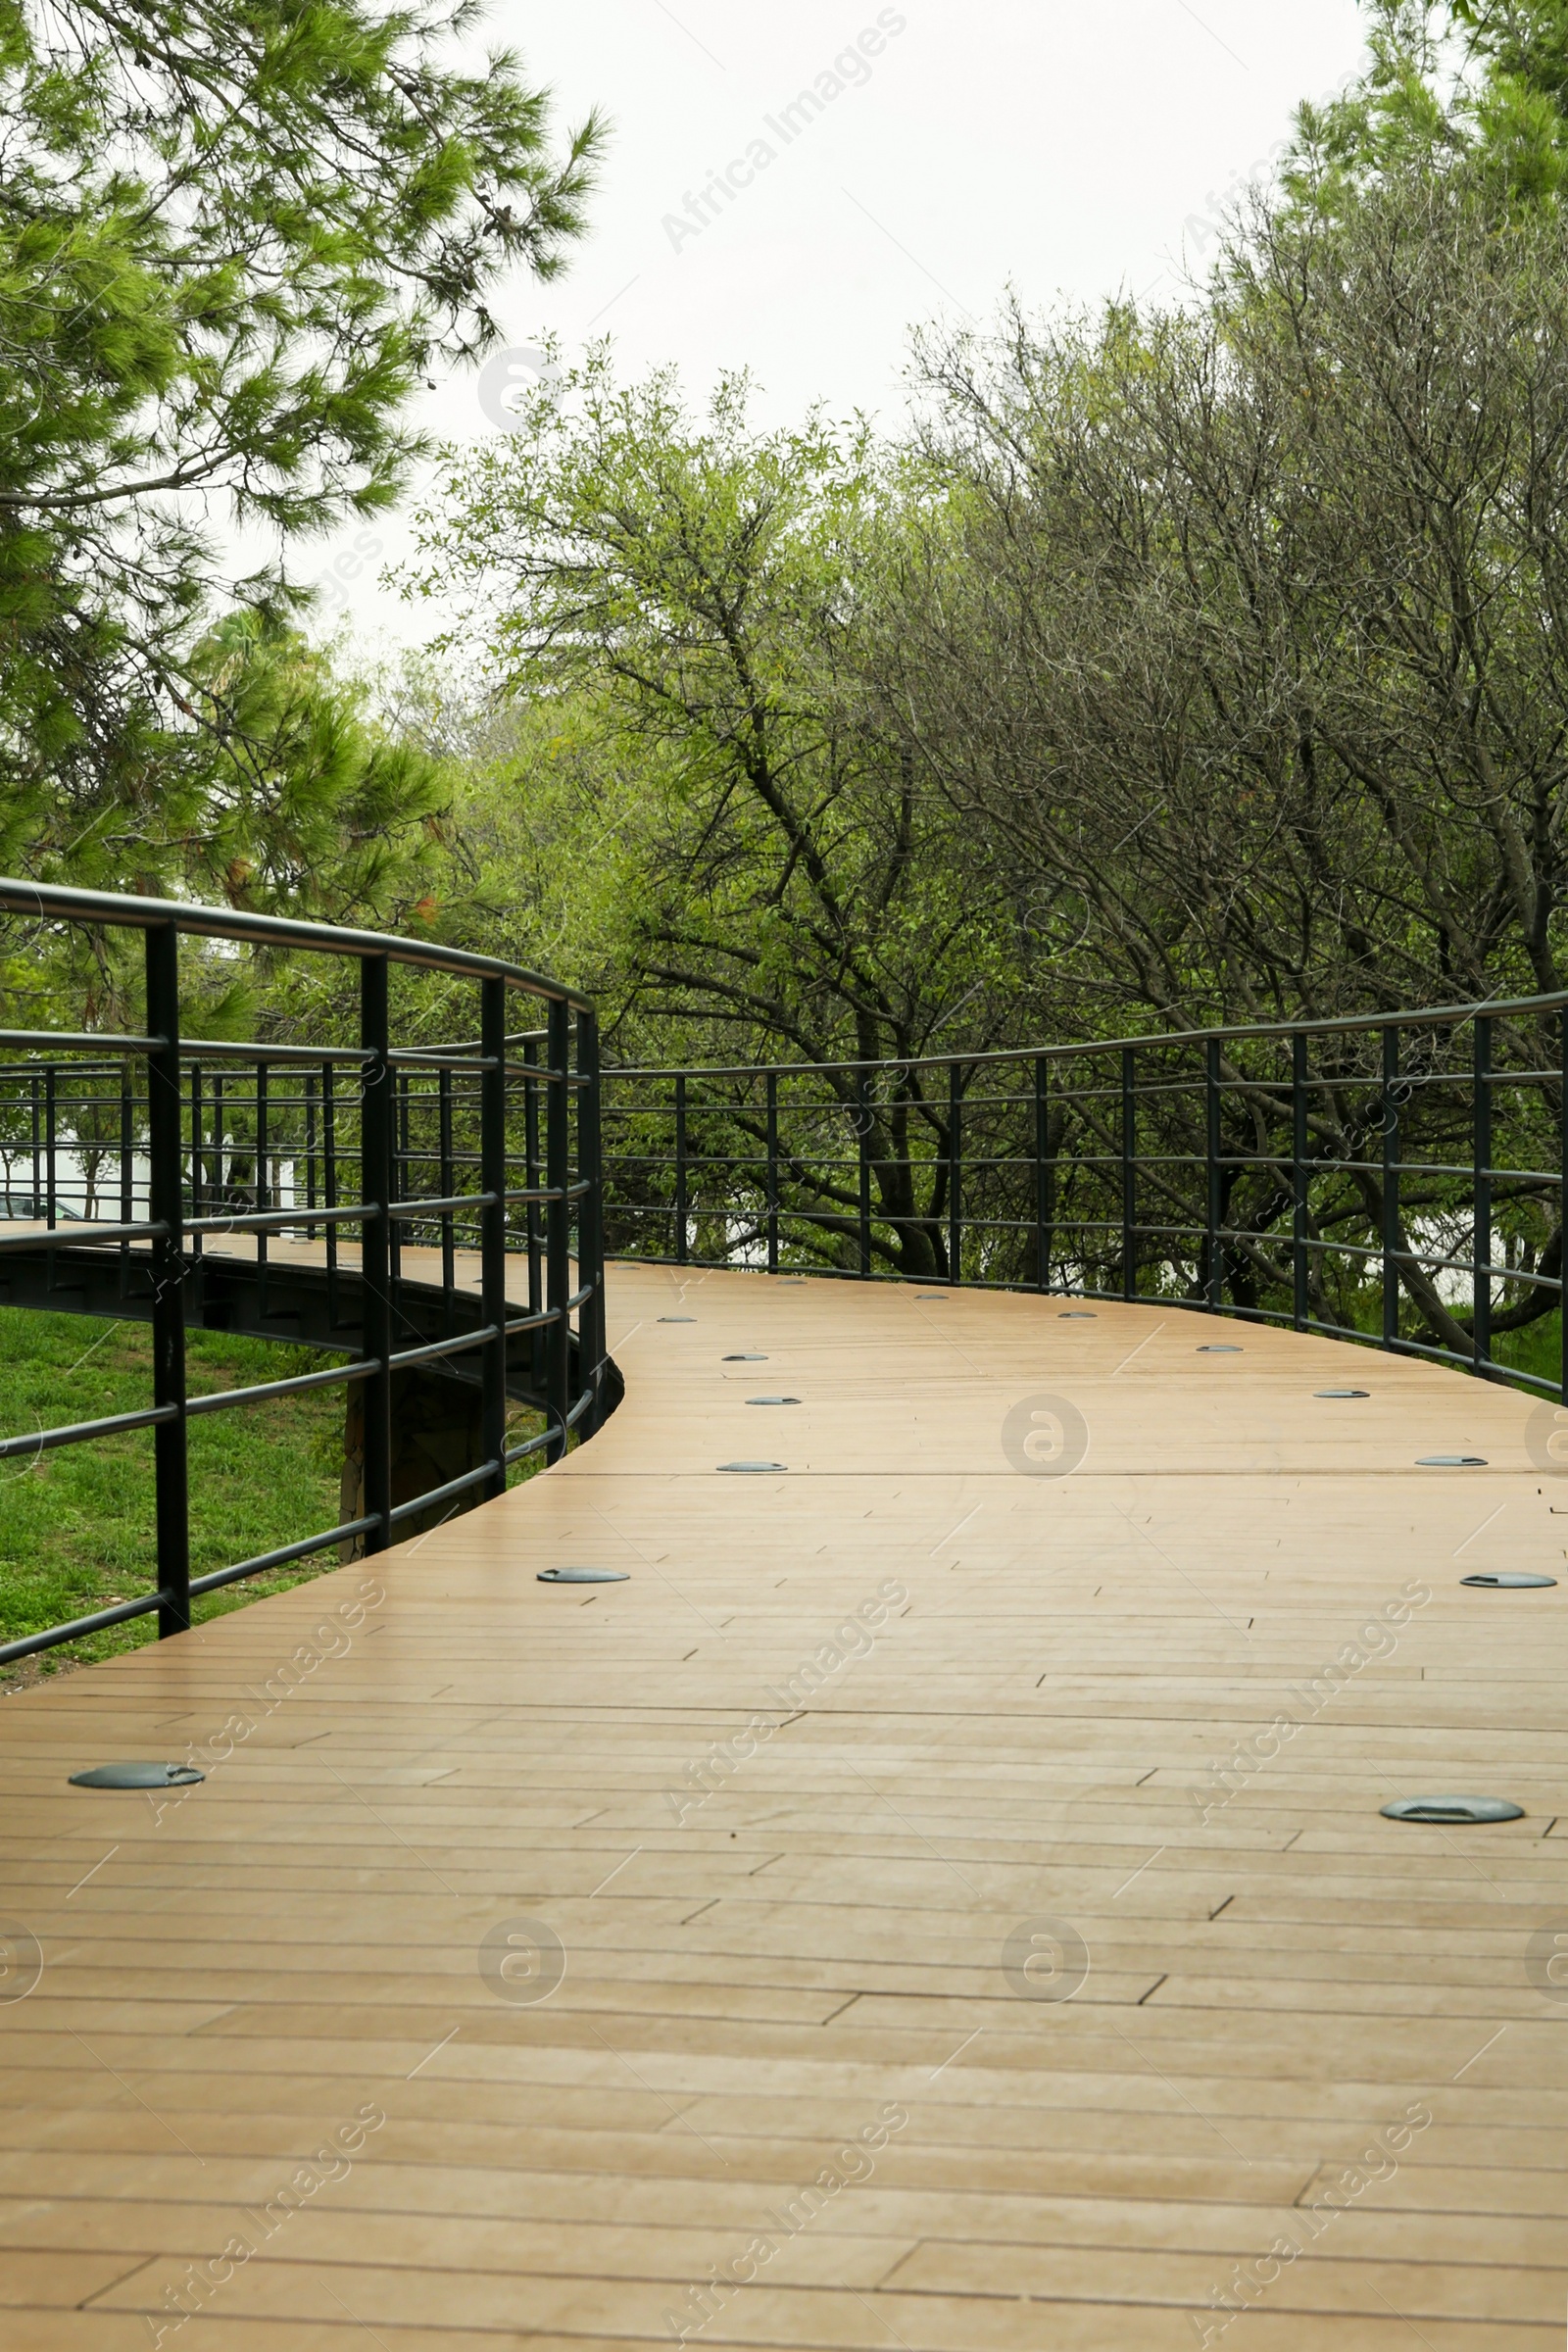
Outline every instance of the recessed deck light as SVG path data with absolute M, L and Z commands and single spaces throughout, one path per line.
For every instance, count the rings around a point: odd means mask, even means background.
M 762 1474 L 783 1472 L 787 1466 L 779 1462 L 759 1460 L 737 1460 L 715 1466 L 720 1472 L 740 1474 Z
M 1474 1456 L 1466 1454 L 1436 1454 L 1418 1458 L 1415 1466 L 1457 1467 L 1487 1466 L 1487 1457 Z
M 583 1585 L 629 1581 L 629 1572 L 591 1566 L 564 1566 L 539 1571 L 537 1580 L 554 1584 Z
M 1513 1590 L 1554 1588 L 1558 1581 L 1555 1577 L 1522 1572 L 1477 1572 L 1461 1578 L 1462 1585 L 1476 1588 Z
M 204 1781 L 206 1775 L 192 1766 L 162 1762 L 127 1761 L 112 1763 L 70 1776 L 71 1785 L 96 1788 L 139 1790 L 195 1784 Z
M 1524 1817 L 1524 1809 L 1508 1800 L 1484 1796 L 1454 1795 L 1430 1795 L 1394 1800 L 1379 1809 L 1383 1816 L 1394 1820 L 1440 1825 L 1472 1825 L 1506 1822 Z

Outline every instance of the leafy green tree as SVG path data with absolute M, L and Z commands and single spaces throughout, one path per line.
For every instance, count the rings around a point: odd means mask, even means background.
M 0 28 L 0 784 L 8 861 L 39 873 L 155 888 L 266 876 L 263 897 L 316 868 L 298 854 L 300 808 L 341 805 L 350 843 L 360 835 L 368 775 L 382 818 L 394 813 L 400 780 L 381 753 L 345 784 L 341 742 L 323 744 L 321 679 L 302 726 L 302 670 L 283 624 L 303 597 L 278 557 L 223 592 L 220 537 L 237 530 L 296 539 L 389 506 L 422 446 L 405 412 L 435 361 L 471 358 L 496 336 L 489 304 L 501 274 L 517 266 L 552 274 L 577 230 L 602 129 L 592 119 L 559 152 L 550 141 L 546 102 L 508 52 L 454 63 L 477 23 L 473 4 L 382 8 L 358 0 L 4 0 Z M 231 594 L 257 620 L 212 629 Z M 419 821 L 422 786 L 398 820 Z
M 814 416 L 801 430 L 766 434 L 751 426 L 745 379 L 721 384 L 706 419 L 691 419 L 669 375 L 618 388 L 602 354 L 583 370 L 537 389 L 527 429 L 454 460 L 442 504 L 421 519 L 425 595 L 455 589 L 467 600 L 449 652 L 480 636 L 502 705 L 537 714 L 526 741 L 575 786 L 606 836 L 600 862 L 614 872 L 599 955 L 621 971 L 624 1018 L 672 1018 L 729 1050 L 762 1047 L 807 1058 L 917 1054 L 965 995 L 973 1008 L 955 1045 L 1002 1015 L 1007 991 L 963 857 L 961 831 L 871 716 L 858 683 L 857 653 L 869 610 L 885 591 L 898 497 L 896 475 L 861 426 L 841 434 Z
M 529 961 L 547 937 L 549 961 L 602 995 L 617 1057 L 761 1059 L 894 1059 L 905 1072 L 868 1111 L 848 1069 L 829 1078 L 847 1119 L 869 1119 L 881 1197 L 910 1265 L 931 1266 L 914 1162 L 945 1131 L 946 1105 L 926 1099 L 927 1074 L 907 1066 L 925 1052 L 992 1043 L 1017 1016 L 1003 894 L 980 883 L 961 820 L 873 715 L 859 673 L 866 629 L 895 581 L 907 491 L 899 466 L 861 425 L 838 431 L 813 415 L 799 431 L 761 432 L 751 423 L 745 379 L 722 383 L 704 417 L 690 416 L 669 374 L 621 388 L 601 353 L 585 368 L 537 387 L 523 430 L 454 460 L 443 499 L 421 521 L 425 568 L 411 585 L 466 600 L 448 652 L 480 642 L 514 737 L 457 819 L 460 853 L 474 859 L 475 896 Z
M 1298 151 L 1286 178 L 1290 196 L 1320 211 L 1341 212 L 1374 181 L 1409 172 L 1446 177 L 1466 166 L 1474 191 L 1501 197 L 1506 210 L 1557 202 L 1568 174 L 1568 9 L 1563 0 L 1367 0 L 1371 21 L 1368 67 L 1357 84 L 1331 105 L 1300 110 Z

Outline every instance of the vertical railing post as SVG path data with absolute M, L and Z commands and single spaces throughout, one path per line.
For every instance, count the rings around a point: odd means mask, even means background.
M 317 1206 L 317 1172 L 318 1137 L 317 1082 L 313 1072 L 305 1071 L 304 1082 L 306 1125 L 305 1144 L 307 1211 L 314 1212 Z M 306 1227 L 307 1240 L 314 1243 L 316 1227 L 313 1214 Z
M 322 1152 L 322 1178 L 323 1207 L 329 1211 L 338 1206 L 334 1065 L 329 1061 L 323 1061 L 321 1072 Z M 324 1243 L 327 1273 L 327 1313 L 329 1330 L 335 1332 L 339 1326 L 338 1303 L 338 1227 L 335 1219 L 328 1217 L 324 1225 Z
M 1224 1293 L 1225 1259 L 1221 1231 L 1224 1201 L 1221 1145 L 1220 1042 L 1210 1038 L 1205 1047 L 1205 1152 L 1206 1197 L 1205 1227 L 1207 1278 L 1207 1304 L 1212 1312 L 1222 1311 Z
M 871 1274 L 871 1205 L 872 1196 L 871 1126 L 871 1081 L 869 1072 L 861 1068 L 856 1076 L 856 1124 L 858 1152 L 858 1246 L 859 1276 L 867 1280 Z
M 443 1066 L 438 1077 L 439 1148 L 440 1155 L 439 1196 L 446 1200 L 456 1197 L 454 1148 L 452 1069 Z M 441 1217 L 442 1277 L 445 1333 L 451 1334 L 455 1309 L 455 1210 L 446 1210 Z
M 486 1499 L 506 1493 L 507 1349 L 505 1327 L 508 1319 L 506 1236 L 507 989 L 505 979 L 493 975 L 481 981 L 481 1054 L 486 1065 L 480 1073 L 480 1191 L 489 1197 L 481 1212 L 481 1320 L 495 1331 L 480 1351 L 482 1458 L 497 1465 L 481 1490 Z
M 1033 1068 L 1037 1278 L 1036 1290 L 1049 1293 L 1054 1239 L 1054 1168 L 1050 1155 L 1049 1114 L 1049 1059 L 1045 1054 L 1036 1055 Z
M 688 1260 L 687 1128 L 686 1075 L 680 1074 L 675 1077 L 674 1135 L 675 1168 L 674 1259 L 677 1264 L 685 1264 Z
M 57 1223 L 57 1138 L 58 1108 L 56 1068 L 51 1064 L 45 1073 L 45 1156 L 46 1221 L 48 1229 L 53 1230 Z M 53 1287 L 53 1261 L 51 1257 L 51 1287 Z
M 1492 1059 L 1493 1026 L 1491 1017 L 1481 1013 L 1474 1022 L 1473 1125 L 1474 1232 L 1472 1261 L 1477 1270 L 1473 1278 L 1472 1369 L 1479 1375 L 1490 1363 L 1492 1302 L 1493 1202 L 1492 1179 L 1493 1138 Z
M 535 1073 L 539 1046 L 531 1036 L 523 1044 L 525 1073 L 523 1081 L 526 1171 L 525 1184 L 531 1195 L 540 1189 L 542 1168 L 539 1123 L 539 1081 Z M 528 1316 L 535 1319 L 543 1313 L 542 1230 L 538 1200 L 530 1199 L 527 1203 Z M 536 1321 L 529 1335 L 530 1386 L 538 1393 L 544 1382 L 545 1345 L 541 1328 Z
M 548 1192 L 546 1226 L 547 1305 L 552 1319 L 548 1328 L 546 1398 L 550 1422 L 546 1451 L 548 1462 L 560 1460 L 568 1448 L 566 1416 L 569 1406 L 570 1203 L 567 1195 L 569 1183 L 569 1006 L 563 1001 L 552 1001 L 549 1009 L 546 1087 L 546 1185 Z
M 954 1286 L 960 1285 L 962 1277 L 962 1112 L 961 1077 L 958 1062 L 950 1063 L 949 1107 L 949 1202 L 948 1278 Z
M 122 1223 L 128 1225 L 133 1221 L 134 1189 L 133 1184 L 134 1106 L 132 1065 L 128 1057 L 121 1065 L 120 1120 L 120 1215 Z M 120 1296 L 123 1299 L 129 1297 L 130 1245 L 122 1242 L 120 1251 Z
M 392 1072 L 389 1057 L 389 969 L 386 956 L 367 956 L 361 961 L 361 1043 L 364 1058 L 361 1079 L 361 1154 L 363 1351 L 378 1368 L 360 1384 L 364 1404 L 364 1513 L 377 1522 L 365 1536 L 366 1552 L 381 1551 L 391 1543 L 391 1374 L 389 1360 L 394 1346 L 389 1283 L 393 1126 Z
M 1559 1170 L 1559 1215 L 1560 1348 L 1559 1366 L 1561 1402 L 1568 1407 L 1568 1006 L 1564 1006 L 1562 1017 L 1558 1149 Z
M 393 1065 L 389 1070 L 388 1091 L 388 1201 L 396 1203 L 406 1192 L 399 1150 L 399 1124 L 403 1091 L 400 1087 L 400 1074 Z M 388 1266 L 389 1296 L 395 1304 L 402 1276 L 402 1221 L 388 1217 Z
M 40 1152 L 41 1125 L 40 1078 L 36 1071 L 31 1076 L 30 1091 L 31 1197 L 30 1217 L 37 1219 L 42 1186 L 42 1176 Z
M 583 1437 L 591 1436 L 600 1425 L 606 1338 L 601 1075 L 597 1015 L 581 1008 L 576 1015 L 577 1071 L 581 1080 L 576 1099 L 576 1178 L 588 1188 L 581 1194 L 578 1214 L 578 1288 L 588 1293 L 578 1312 L 578 1351 L 581 1386 L 593 1396 L 581 1426 Z
M 192 1220 L 199 1220 L 204 1213 L 205 1196 L 203 1177 L 204 1115 L 202 1067 L 199 1061 L 193 1061 L 191 1068 L 191 1171 L 190 1192 Z M 203 1253 L 203 1235 L 193 1236 L 192 1257 L 199 1264 Z
M 199 1219 L 204 1212 L 205 1193 L 203 1178 L 203 1152 L 205 1137 L 204 1112 L 204 1088 L 202 1066 L 199 1060 L 192 1060 L 190 1074 L 190 1205 L 192 1220 Z M 200 1254 L 200 1240 L 198 1236 L 194 1246 L 195 1254 Z
M 778 1096 L 776 1071 L 769 1070 L 766 1076 L 767 1225 L 767 1272 L 777 1274 L 779 1259 L 779 1207 Z
M 178 994 L 178 934 L 172 922 L 151 924 L 145 935 L 147 1035 L 158 1041 L 147 1059 L 149 1129 L 149 1221 L 163 1228 L 151 1241 L 154 1406 L 173 1408 L 172 1417 L 155 1425 L 156 1541 L 160 1600 L 158 1626 L 160 1640 L 186 1631 L 191 1623 L 186 1430 L 181 1102 Z
M 1399 1032 L 1396 1024 L 1390 1023 L 1383 1030 L 1381 1109 L 1382 1113 L 1382 1311 L 1383 1345 L 1390 1349 L 1397 1347 L 1399 1320 L 1399 1167 L 1401 1152 L 1399 1106 L 1396 1096 L 1399 1067 Z
M 1309 1191 L 1307 1165 L 1307 1042 L 1304 1032 L 1297 1031 L 1292 1038 L 1293 1192 L 1294 1210 L 1293 1227 L 1294 1328 L 1303 1332 L 1307 1326 L 1309 1302 L 1308 1252 Z
M 256 1066 L 254 1196 L 257 1211 L 266 1213 L 271 1206 L 270 1182 L 270 1069 L 268 1063 L 259 1060 Z M 268 1312 L 269 1237 L 265 1229 L 258 1229 L 255 1235 L 259 1313 L 264 1323 Z
M 1121 1163 L 1122 1185 L 1122 1298 L 1131 1301 L 1137 1295 L 1136 1172 L 1136 1079 L 1134 1048 L 1124 1047 L 1121 1052 Z

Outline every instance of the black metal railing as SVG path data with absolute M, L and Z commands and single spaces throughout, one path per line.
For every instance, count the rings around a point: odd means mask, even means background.
M 606 1229 L 612 1255 L 1167 1301 L 1424 1354 L 1568 1400 L 1568 1323 L 1562 1314 L 1567 995 L 1533 1000 L 897 1061 L 606 1071 Z
M 161 1637 L 186 1629 L 194 1596 L 341 1544 L 381 1550 L 413 1515 L 505 1492 L 508 1470 L 537 1450 L 557 1460 L 574 1432 L 590 1435 L 606 1408 L 598 1046 L 593 1006 L 574 993 L 507 963 L 427 943 L 197 906 L 1 881 L 0 910 L 49 928 L 139 929 L 145 937 L 145 1034 L 0 1031 L 0 1264 L 46 1255 L 50 1272 L 81 1250 L 116 1254 L 121 1298 L 138 1298 L 153 1330 L 152 1402 L 143 1409 L 0 1440 L 0 1460 L 150 1428 L 155 1450 L 157 1590 L 0 1645 L 0 1664 L 156 1611 Z M 269 1553 L 191 1577 L 185 1434 L 190 1419 L 333 1384 L 362 1390 L 364 1504 L 358 1515 Z M 220 1255 L 248 1254 L 265 1321 L 273 1243 L 320 1240 L 325 1272 L 324 1341 L 351 1360 L 256 1387 L 188 1396 L 184 1332 Z M 180 1036 L 180 939 L 207 939 L 356 959 L 360 970 L 357 1044 L 206 1042 Z M 409 1502 L 393 1503 L 391 1404 L 394 1374 L 436 1361 L 478 1381 L 481 1465 Z M 461 1046 L 393 1046 L 393 980 L 425 972 L 473 981 L 479 998 L 479 1038 Z M 508 1445 L 509 1365 L 521 1346 L 529 1371 L 522 1390 L 545 1418 L 542 1434 Z M 444 1326 L 432 1340 L 411 1316 L 410 1296 L 439 1290 Z M 544 1028 L 516 1032 L 508 1016 L 519 995 L 544 1007 Z M 478 1258 L 478 1311 L 460 1297 L 459 1250 Z M 508 1301 L 509 1255 L 526 1260 L 526 1309 Z M 439 1271 L 407 1263 L 415 1248 L 440 1252 Z

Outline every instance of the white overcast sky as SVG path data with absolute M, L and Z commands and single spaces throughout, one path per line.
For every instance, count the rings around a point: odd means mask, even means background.
M 547 289 L 521 277 L 499 307 L 509 344 L 525 348 L 552 331 L 570 354 L 609 332 L 624 373 L 673 361 L 698 397 L 723 369 L 748 366 L 763 387 L 760 415 L 783 422 L 819 398 L 840 414 L 858 407 L 896 422 L 910 326 L 932 318 L 987 320 L 1009 282 L 1036 308 L 1175 289 L 1186 258 L 1200 265 L 1208 248 L 1201 225 L 1239 181 L 1265 170 L 1299 99 L 1324 95 L 1358 66 L 1364 22 L 1354 0 L 804 0 L 741 8 L 732 0 L 496 0 L 486 31 L 519 50 L 530 78 L 555 90 L 558 122 L 575 122 L 596 103 L 612 118 L 612 140 L 589 229 L 566 273 Z M 367 655 L 433 634 L 441 617 L 429 605 L 407 606 L 378 583 L 379 569 L 408 544 L 396 518 L 295 555 L 333 585 L 323 622 L 346 615 Z M 673 238 L 666 220 L 759 139 L 775 155 L 701 231 Z M 864 67 L 841 67 L 842 93 L 788 143 L 767 124 L 881 23 L 884 46 Z M 470 372 L 427 397 L 425 422 L 441 436 L 463 440 L 494 431 Z

